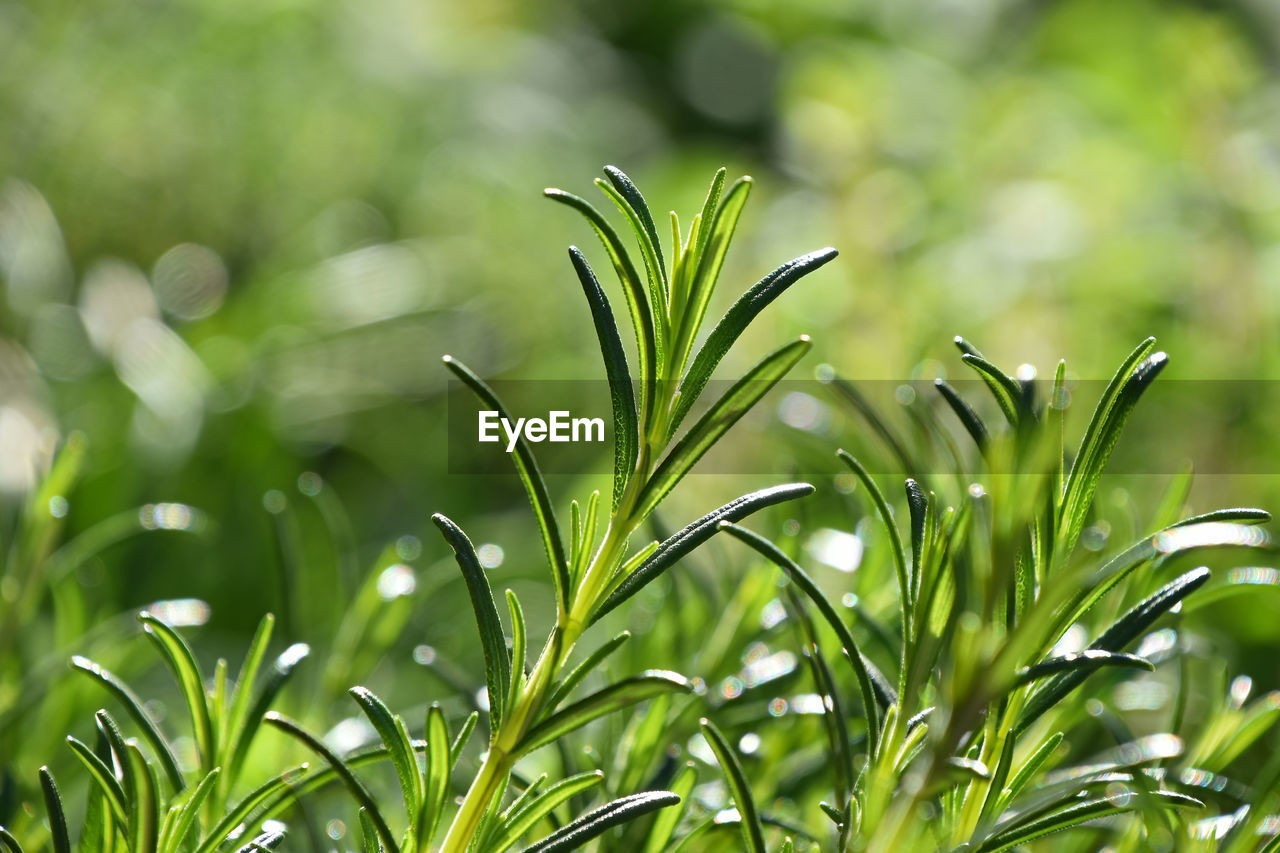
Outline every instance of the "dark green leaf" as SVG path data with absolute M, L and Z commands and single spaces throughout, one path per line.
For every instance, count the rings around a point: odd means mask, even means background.
M 589 304 L 600 345 L 610 390 L 614 430 L 614 464 L 613 507 L 616 509 L 629 479 L 635 472 L 639 441 L 638 417 L 631 378 L 625 354 L 608 300 L 586 260 L 576 247 L 570 247 L 569 254 Z
M 721 521 L 739 521 L 758 510 L 813 493 L 814 487 L 805 483 L 795 483 L 763 489 L 738 498 L 691 523 L 662 542 L 654 553 L 620 583 L 599 607 L 593 617 L 593 622 L 614 609 L 714 535 Z
M 1190 797 L 1167 791 L 1156 791 L 1148 793 L 1125 792 L 1074 804 L 1045 816 L 1003 831 L 974 848 L 976 853 L 994 853 L 1029 843 L 1033 840 L 1101 818 L 1141 808 L 1150 797 L 1166 807 L 1201 808 L 1204 804 Z
M 349 792 L 361 807 L 368 810 L 369 816 L 376 826 L 378 835 L 388 853 L 399 853 L 399 848 L 392 833 L 369 791 L 342 760 L 320 740 L 308 732 L 295 722 L 276 712 L 269 712 L 265 718 L 265 722 L 292 736 L 324 759 L 336 772 L 343 782 Z
M 802 337 L 772 352 L 754 366 L 719 398 L 669 452 L 645 485 L 637 500 L 633 518 L 644 519 L 708 450 L 788 372 L 811 347 L 808 336 Z
M 615 800 L 584 815 L 567 824 L 555 833 L 526 848 L 525 853 L 565 853 L 575 850 L 613 827 L 635 819 L 658 809 L 674 805 L 680 802 L 680 796 L 664 790 L 634 794 Z
M 71 853 L 71 847 L 66 817 L 62 798 L 55 780 L 48 767 L 41 767 L 39 773 L 43 794 L 48 815 L 54 853 Z
M 533 728 L 526 734 L 518 749 L 518 754 L 524 754 L 552 742 L 600 717 L 657 696 L 674 692 L 692 692 L 692 687 L 688 681 L 677 673 L 659 670 L 649 670 L 642 674 L 628 678 L 595 692 L 558 712 Z
M 77 757 L 86 768 L 105 796 L 115 818 L 123 825 L 127 823 L 125 792 L 116 777 L 113 769 L 86 744 L 72 736 L 68 736 L 66 740 Z
M 616 232 L 603 216 L 587 200 L 560 190 L 548 189 L 544 192 L 547 197 L 568 205 L 583 214 L 604 245 L 623 288 L 637 341 L 642 383 L 641 420 L 646 421 L 654 407 L 653 399 L 656 386 L 657 370 L 655 330 L 644 286 Z
M 489 713 L 491 737 L 495 737 L 504 715 L 504 703 L 508 694 L 512 677 L 505 637 L 489 583 L 470 540 L 460 528 L 444 515 L 437 513 L 431 517 L 454 551 L 468 588 L 479 630 L 485 661 L 490 707 Z
M 980 451 L 985 451 L 989 441 L 988 431 L 975 410 L 943 379 L 935 379 L 935 386 L 957 417 Z
M 137 614 L 144 631 L 157 647 L 180 687 L 192 722 L 194 736 L 201 760 L 201 769 L 206 773 L 213 769 L 217 754 L 217 749 L 202 675 L 194 654 L 190 647 L 178 632 L 150 613 L 143 611 Z
M 556 808 L 574 796 L 600 784 L 604 774 L 598 770 L 570 777 L 555 784 L 525 802 L 523 806 L 513 811 L 495 840 L 486 846 L 487 853 L 502 853 L 514 844 Z
M 551 499 L 543 477 L 527 440 L 522 434 L 517 440 L 513 460 L 536 516 L 555 584 L 559 606 L 567 611 L 569 591 L 568 563 Z M 498 412 L 500 417 L 512 420 L 510 414 L 492 390 L 471 369 L 447 354 L 443 359 L 444 364 L 489 408 Z
M 754 285 L 734 303 L 714 328 L 692 362 L 680 383 L 675 408 L 667 428 L 667 439 L 672 438 L 706 385 L 718 364 L 743 331 L 760 312 L 800 278 L 824 265 L 838 254 L 832 247 L 799 257 L 777 268 Z
M 72 668 L 87 675 L 105 687 L 125 708 L 154 750 L 174 790 L 181 791 L 186 784 L 172 749 L 154 721 L 144 708 L 142 700 L 118 677 L 95 662 L 80 656 L 74 656 L 71 660 Z
M 1210 571 L 1202 567 L 1186 573 L 1137 604 L 1122 616 L 1090 646 L 1091 650 L 1118 652 L 1144 632 L 1153 622 L 1209 579 Z M 1032 696 L 1018 721 L 1017 732 L 1022 732 L 1084 680 L 1092 670 L 1084 670 L 1065 673 L 1056 677 Z
M 864 713 L 868 728 L 868 743 L 875 744 L 879 739 L 879 721 L 877 692 L 867 665 L 852 634 L 839 615 L 837 610 L 811 577 L 800 566 L 768 540 L 751 531 L 728 522 L 721 522 L 721 529 L 726 530 L 776 564 L 788 577 L 812 602 L 835 633 L 853 670 L 861 691 Z
M 419 811 L 422 795 L 422 782 L 411 740 L 402 720 L 391 712 L 383 702 L 367 688 L 356 686 L 349 691 L 376 731 L 389 752 L 398 777 L 407 813 L 412 817 Z
M 1083 671 L 1087 674 L 1095 670 L 1106 667 L 1118 667 L 1142 669 L 1149 671 L 1154 671 L 1154 665 L 1149 661 L 1134 655 L 1093 649 L 1088 649 L 1081 652 L 1059 656 L 1019 670 L 1016 675 L 1016 686 L 1023 686 L 1039 679 L 1063 673 Z
M 699 723 L 708 744 L 714 753 L 724 774 L 740 818 L 743 836 L 748 853 L 767 853 L 763 835 L 763 827 L 744 771 L 735 753 L 719 729 L 704 717 Z

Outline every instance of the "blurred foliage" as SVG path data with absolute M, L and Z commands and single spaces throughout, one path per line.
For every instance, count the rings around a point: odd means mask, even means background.
M 1064 353 L 1083 379 L 1105 376 L 1122 342 L 1154 333 L 1175 357 L 1163 381 L 1206 380 L 1183 429 L 1222 438 L 1189 503 L 1280 505 L 1273 433 L 1280 296 L 1280 16 L 1269 2 L 946 0 L 607 2 L 246 0 L 121 4 L 18 0 L 0 5 L 0 489 L 6 547 L 32 566 L 118 514 L 164 501 L 198 508 L 208 520 L 201 538 L 146 534 L 110 544 L 75 567 L 77 623 L 133 631 L 128 611 L 160 600 L 197 598 L 210 604 L 199 654 L 239 657 L 264 611 L 281 614 L 280 642 L 311 642 L 322 661 L 365 638 L 347 601 L 393 606 L 366 586 L 401 564 L 417 572 L 400 633 L 372 641 L 346 673 L 310 672 L 291 712 L 320 728 L 351 676 L 370 680 L 395 707 L 426 702 L 429 679 L 397 678 L 413 654 L 464 684 L 480 661 L 451 624 L 465 595 L 442 545 L 424 534 L 431 512 L 446 508 L 495 546 L 496 575 L 526 602 L 551 600 L 516 480 L 450 475 L 445 449 L 442 353 L 461 350 L 484 377 L 597 379 L 595 347 L 562 246 L 583 238 L 578 223 L 537 197 L 542 184 L 573 185 L 587 166 L 616 161 L 673 208 L 696 208 L 705 174 L 723 163 L 761 184 L 725 278 L 746 284 L 794 249 L 831 243 L 843 251 L 821 287 L 791 292 L 747 334 L 746 354 L 765 340 L 810 333 L 821 361 L 854 378 L 899 380 L 945 373 L 937 342 L 962 332 L 1003 364 L 1022 357 L 1047 369 Z M 1271 647 L 1279 631 L 1266 604 L 1243 600 L 1233 616 L 1203 610 L 1204 636 L 1262 691 L 1280 687 Z M 52 680 L 64 642 L 48 619 L 22 659 L 0 670 L 0 716 L 19 679 Z M 29 779 L 65 731 L 53 719 L 21 744 L 1 736 L 0 772 Z M 706 476 L 674 498 L 678 518 L 743 492 L 741 477 Z M 1132 494 L 1159 494 L 1170 476 L 1107 479 L 1103 500 L 1118 519 L 1132 515 Z M 75 483 L 54 496 L 34 490 L 76 433 L 86 442 Z M 632 609 L 634 623 L 658 618 L 657 599 Z M 64 701 L 97 702 L 90 690 L 65 686 Z M 553 491 L 583 493 L 581 481 L 553 477 Z M 725 671 L 733 641 L 712 637 Z M 730 353 L 723 373 L 741 373 L 745 355 Z M 795 432 L 800 460 L 817 439 Z M 66 529 L 40 542 L 50 520 Z

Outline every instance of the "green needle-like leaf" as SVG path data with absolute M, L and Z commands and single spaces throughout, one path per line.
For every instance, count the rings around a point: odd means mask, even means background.
M 157 647 L 180 687 L 192 722 L 194 736 L 200 757 L 202 771 L 206 773 L 212 770 L 217 753 L 213 727 L 202 675 L 194 654 L 180 634 L 161 620 L 146 611 L 137 614 L 144 631 Z
M 728 390 L 695 424 L 667 455 L 641 491 L 633 518 L 644 519 L 711 447 L 776 384 L 781 380 L 810 348 L 811 344 L 807 336 L 803 336 L 763 358 Z
M 556 808 L 571 798 L 600 784 L 604 774 L 598 770 L 573 776 L 551 786 L 526 802 L 522 807 L 512 813 L 495 840 L 485 847 L 489 853 L 502 853 L 509 848 Z
M 399 848 L 392 833 L 369 791 L 348 766 L 331 750 L 321 741 L 292 720 L 276 712 L 271 712 L 266 715 L 265 722 L 297 739 L 324 759 L 337 773 L 350 793 L 360 806 L 368 811 L 370 817 L 377 829 L 377 833 L 388 853 L 399 853 Z
M 954 413 L 979 450 L 985 452 L 989 441 L 989 435 L 985 425 L 974 409 L 960 396 L 958 392 L 943 379 L 935 379 L 935 386 Z
M 655 337 L 655 328 L 644 285 L 615 230 L 593 205 L 578 196 L 560 190 L 548 188 L 545 192 L 546 197 L 575 208 L 585 217 L 605 247 L 622 287 L 637 340 L 642 386 L 641 420 L 646 422 L 654 408 L 654 396 L 656 388 L 658 344 Z
M 1153 671 L 1155 666 L 1149 661 L 1134 655 L 1093 649 L 1089 649 L 1078 653 L 1069 654 L 1049 659 L 1018 671 L 1015 682 L 1017 686 L 1029 684 L 1042 678 L 1069 672 L 1081 672 L 1090 673 L 1100 668 L 1111 667 L 1132 668 Z
M 139 782 L 135 796 L 130 802 L 130 853 L 156 853 L 159 839 L 161 808 L 158 779 L 154 765 L 148 762 L 136 743 L 129 742 L 127 746 L 127 760 L 131 763 L 135 777 Z
M 654 254 L 660 279 L 666 281 L 666 270 L 655 221 L 643 195 L 631 180 L 622 170 L 610 165 L 603 169 L 613 187 L 625 201 L 627 206 L 639 222 L 643 232 L 643 239 Z
M 186 784 L 172 749 L 150 714 L 144 709 L 142 701 L 127 684 L 106 669 L 95 662 L 77 655 L 71 659 L 71 668 L 84 673 L 107 689 L 125 708 L 154 750 L 174 791 L 181 791 Z
M 390 754 L 397 773 L 407 814 L 412 818 L 419 812 L 423 793 L 421 777 L 409 735 L 401 718 L 393 714 L 381 700 L 371 691 L 361 686 L 355 686 L 349 691 L 372 725 Z
M 582 680 L 596 668 L 631 637 L 630 631 L 623 631 L 602 645 L 594 651 L 567 675 L 554 690 L 546 704 L 548 711 L 553 711 L 563 700 L 569 696 Z
M 600 606 L 592 617 L 594 622 L 637 593 L 641 589 L 713 536 L 717 532 L 721 521 L 739 521 L 764 508 L 812 494 L 815 487 L 806 483 L 796 483 L 767 488 L 740 497 L 720 507 L 688 525 L 661 543 L 643 563 L 624 578 Z
M 431 517 L 454 551 L 457 562 L 462 571 L 470 596 L 478 627 L 485 660 L 490 707 L 489 713 L 491 737 L 496 737 L 504 714 L 504 703 L 509 692 L 512 675 L 505 637 L 490 586 L 470 540 L 460 528 L 444 515 L 437 513 Z
M 39 773 L 43 794 L 48 815 L 54 853 L 71 853 L 71 847 L 67 822 L 62 797 L 55 780 L 48 767 L 41 767 Z
M 691 762 L 685 764 L 671 786 L 671 792 L 680 798 L 680 802 L 661 812 L 656 816 L 646 839 L 646 843 L 642 853 L 664 853 L 671 849 L 671 842 L 677 827 L 686 810 L 689 797 L 697 780 L 697 769 Z
M 835 633 L 853 670 L 861 691 L 864 713 L 868 728 L 868 742 L 874 744 L 879 741 L 879 721 L 877 692 L 866 660 L 862 655 L 852 634 L 839 615 L 835 607 L 814 581 L 800 566 L 768 540 L 751 531 L 728 522 L 721 522 L 721 527 L 777 565 L 788 577 L 812 602 Z
M 1090 649 L 1095 651 L 1118 652 L 1133 641 L 1157 619 L 1210 579 L 1209 569 L 1201 567 L 1186 573 L 1168 584 L 1129 610 L 1091 644 Z M 1020 717 L 1017 728 L 1019 734 L 1087 678 L 1092 669 L 1068 672 L 1058 676 L 1034 694 Z
M 695 357 L 680 383 L 674 408 L 667 426 L 666 436 L 668 440 L 674 435 L 706 385 L 718 364 L 744 330 L 760 312 L 799 279 L 829 262 L 838 254 L 834 248 L 828 248 L 802 256 L 782 265 L 760 280 L 735 302 L 717 324 Z
M 1062 556 L 1070 553 L 1084 527 L 1086 516 L 1099 480 L 1126 421 L 1139 398 L 1167 363 L 1167 357 L 1161 352 L 1146 358 L 1155 342 L 1155 338 L 1147 338 L 1132 351 L 1119 368 L 1104 392 L 1093 414 L 1067 479 L 1057 519 L 1059 549 Z
M 113 770 L 86 744 L 72 736 L 67 736 L 67 742 L 80 761 L 88 770 L 92 778 L 103 792 L 115 818 L 123 825 L 127 823 L 125 793 Z
M 679 796 L 666 790 L 634 794 L 615 800 L 576 819 L 553 834 L 527 848 L 523 853 L 567 853 L 578 848 L 612 828 L 659 809 L 675 805 L 681 801 Z
M 559 606 L 566 611 L 569 605 L 569 571 L 567 557 L 548 490 L 527 439 L 522 434 L 516 443 L 513 459 L 536 516 L 555 583 Z M 447 354 L 443 359 L 444 364 L 490 409 L 498 412 L 500 417 L 511 420 L 510 414 L 492 390 L 474 372 Z
M 180 807 L 171 830 L 166 836 L 162 836 L 165 842 L 164 849 L 168 851 L 176 851 L 184 848 L 184 841 L 191 828 L 196 822 L 201 808 L 213 790 L 221 772 L 221 768 L 216 768 L 201 780 Z
M 725 170 L 721 169 L 717 174 L 701 215 L 702 228 L 699 237 L 703 245 L 699 247 L 688 299 L 683 311 L 672 356 L 673 373 L 683 369 L 703 321 L 735 231 L 752 186 L 751 179 L 745 177 L 736 181 L 726 194 L 723 203 L 716 205 L 716 197 L 724 180 Z
M 461 750 L 460 744 L 451 750 L 447 723 L 440 707 L 434 703 L 428 710 L 425 729 L 426 739 L 426 767 L 424 775 L 424 793 L 421 814 L 418 821 L 420 848 L 430 842 L 442 817 L 449 791 L 450 774 Z M 476 718 L 474 714 L 469 719 L 470 727 L 464 727 L 463 734 L 459 734 L 459 741 L 465 743 L 464 734 L 468 734 L 474 726 Z
M 617 508 L 629 479 L 635 472 L 639 442 L 638 416 L 631 378 L 628 368 L 625 354 L 608 300 L 587 261 L 576 247 L 570 247 L 569 254 L 589 304 L 600 345 L 610 389 L 614 431 L 614 449 L 613 508 Z
M 659 670 L 649 670 L 642 674 L 628 678 L 595 692 L 549 717 L 528 732 L 518 748 L 518 754 L 525 754 L 554 741 L 568 733 L 584 726 L 598 718 L 654 697 L 673 692 L 692 692 L 692 685 L 677 673 Z
M 718 761 L 725 777 L 741 820 L 741 827 L 747 853 L 767 853 L 763 835 L 763 829 L 758 811 L 742 766 L 736 754 L 724 736 L 712 722 L 704 718 L 700 722 L 701 730 Z

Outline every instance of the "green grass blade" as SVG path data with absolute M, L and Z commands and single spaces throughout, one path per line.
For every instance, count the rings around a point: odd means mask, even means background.
M 1090 650 L 1118 652 L 1134 640 L 1162 615 L 1167 612 L 1185 597 L 1208 581 L 1210 574 L 1209 569 L 1201 567 L 1186 573 L 1163 587 L 1125 613 L 1090 646 Z M 1034 694 L 1020 717 L 1017 728 L 1019 734 L 1083 681 L 1092 670 L 1064 672 Z
M 697 780 L 697 768 L 691 763 L 686 763 L 671 785 L 671 792 L 680 798 L 679 803 L 661 811 L 655 818 L 647 837 L 642 853 L 665 853 L 671 849 L 671 842 L 677 827 L 686 810 L 689 797 Z
M 721 521 L 739 521 L 764 508 L 812 494 L 815 487 L 806 483 L 793 483 L 763 489 L 740 497 L 720 507 L 688 525 L 662 542 L 652 554 L 637 568 L 624 578 L 600 606 L 593 616 L 593 622 L 618 606 L 706 541 L 717 532 Z
M 184 848 L 185 838 L 196 821 L 201 808 L 213 790 L 221 772 L 221 768 L 215 768 L 200 781 L 179 808 L 171 830 L 163 837 L 165 842 L 163 849 L 166 853 L 175 853 Z
M 125 793 L 113 770 L 87 745 L 73 736 L 68 736 L 66 740 L 78 759 L 86 768 L 105 796 L 116 820 L 123 825 L 127 823 Z
M 266 715 L 265 722 L 298 740 L 325 760 L 338 774 L 348 791 L 361 807 L 368 810 L 369 816 L 376 826 L 378 835 L 388 853 L 399 853 L 399 848 L 391 831 L 369 791 L 348 766 L 331 750 L 321 741 L 290 719 L 276 712 L 270 712 Z
M 505 637 L 491 589 L 471 542 L 464 532 L 445 515 L 437 513 L 431 517 L 454 551 L 457 562 L 462 571 L 472 603 L 478 626 L 486 667 L 486 678 L 490 702 L 489 712 L 491 736 L 496 736 L 504 713 L 504 703 L 509 691 L 512 675 Z
M 556 586 L 558 605 L 567 612 L 569 604 L 569 569 L 562 539 L 548 490 L 529 443 L 522 435 L 517 441 L 513 459 L 519 476 L 533 508 Z M 492 390 L 474 372 L 447 354 L 442 361 L 479 399 L 503 418 L 511 419 L 510 414 Z
M 587 675 L 594 670 L 631 637 L 630 632 L 624 630 L 595 650 L 566 676 L 552 692 L 546 704 L 548 711 L 554 711 L 564 699 L 568 697 Z
M 555 833 L 526 848 L 525 853 L 567 853 L 578 848 L 612 828 L 657 810 L 678 804 L 681 800 L 678 795 L 665 791 L 654 791 L 634 794 L 615 800 L 584 815 L 567 824 Z
M 419 821 L 419 848 L 429 844 L 442 818 L 448 797 L 450 775 L 461 746 L 451 750 L 447 723 L 440 707 L 434 703 L 428 710 L 425 729 L 426 739 L 426 767 L 424 775 L 424 793 Z M 473 728 L 476 717 L 474 713 L 469 719 Z M 471 728 L 464 727 L 464 732 L 469 732 Z
M 645 485 L 636 502 L 635 518 L 644 519 L 710 448 L 778 382 L 783 378 L 811 347 L 809 337 L 802 337 L 772 352 L 754 366 L 719 398 L 669 452 Z
M 852 668 L 860 688 L 864 713 L 868 728 L 868 743 L 875 745 L 879 739 L 879 720 L 877 692 L 866 660 L 861 653 L 858 645 L 848 627 L 840 617 L 835 607 L 810 576 L 793 560 L 768 540 L 751 531 L 728 522 L 721 522 L 720 526 L 778 566 L 787 576 L 812 602 L 835 633 Z
M 420 809 L 422 794 L 422 782 L 411 740 L 401 718 L 393 714 L 373 692 L 362 686 L 351 687 L 349 692 L 360 707 L 388 750 L 397 774 L 407 814 L 413 819 Z
M 71 668 L 83 673 L 100 684 L 120 702 L 141 730 L 145 738 L 151 745 L 174 791 L 181 791 L 186 785 L 176 757 L 170 745 L 151 716 L 144 708 L 141 698 L 124 682 L 112 673 L 95 662 L 78 655 L 71 658 Z
M 1154 672 L 1154 666 L 1150 661 L 1134 655 L 1093 649 L 1089 649 L 1081 652 L 1059 656 L 1019 670 L 1016 675 L 1015 686 L 1022 686 L 1040 679 L 1060 674 L 1082 672 L 1086 675 L 1104 667 L 1114 667 L 1140 669 Z
M 767 853 L 761 820 L 744 771 L 736 754 L 724 736 L 712 722 L 704 718 L 699 721 L 702 732 L 718 761 L 725 777 L 740 818 L 743 836 L 747 853 Z
M 610 390 L 614 435 L 613 507 L 616 509 L 630 478 L 635 472 L 639 443 L 638 416 L 632 382 L 625 355 L 610 305 L 598 281 L 586 260 L 576 247 L 570 247 L 569 253 L 590 307 L 605 366 Z
M 202 675 L 194 654 L 190 647 L 178 632 L 150 613 L 143 611 L 137 615 L 144 631 L 157 647 L 180 687 L 192 722 L 194 737 L 200 757 L 202 771 L 206 773 L 213 769 L 213 765 L 217 758 L 217 749 L 210 712 Z
M 573 776 L 553 785 L 527 802 L 512 814 L 495 840 L 486 846 L 487 853 L 502 853 L 516 843 L 540 821 L 563 803 L 571 798 L 600 784 L 603 780 L 603 772 L 594 771 Z
M 525 754 L 549 743 L 603 716 L 660 695 L 676 692 L 692 692 L 693 688 L 688 680 L 676 673 L 660 670 L 649 670 L 641 674 L 628 678 L 600 690 L 559 711 L 534 727 L 527 733 L 516 750 L 517 754 Z
M 68 828 L 62 796 L 51 772 L 47 766 L 42 766 L 39 771 L 41 785 L 49 820 L 52 845 L 54 853 L 71 853 L 71 847 Z
M 935 387 L 956 416 L 979 450 L 985 453 L 989 440 L 989 434 L 984 423 L 973 408 L 960 396 L 958 392 L 943 379 L 935 379 Z
M 646 422 L 654 408 L 654 396 L 656 389 L 658 344 L 655 337 L 655 328 L 644 286 L 617 233 L 597 209 L 584 199 L 560 190 L 548 189 L 544 192 L 547 197 L 576 209 L 585 217 L 605 247 L 623 289 L 636 337 L 642 383 L 641 422 Z
M 760 312 L 798 280 L 829 262 L 838 254 L 834 248 L 827 248 L 797 258 L 780 266 L 760 280 L 732 305 L 710 333 L 708 338 L 693 359 L 680 384 L 674 410 L 668 423 L 666 436 L 668 440 L 673 436 L 702 392 L 718 364 L 744 330 Z

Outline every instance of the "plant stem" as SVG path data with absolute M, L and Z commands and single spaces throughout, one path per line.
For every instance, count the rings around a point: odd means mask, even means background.
M 509 708 L 492 740 L 479 772 L 468 791 L 441 847 L 441 853 L 464 853 L 470 848 L 483 820 L 505 788 L 505 781 L 519 756 L 518 749 L 524 737 L 543 712 L 543 705 L 552 685 L 572 653 L 616 567 L 627 540 L 638 523 L 629 517 L 630 500 L 624 499 L 612 518 L 601 545 L 585 571 L 569 614 L 561 617 L 516 703 Z

